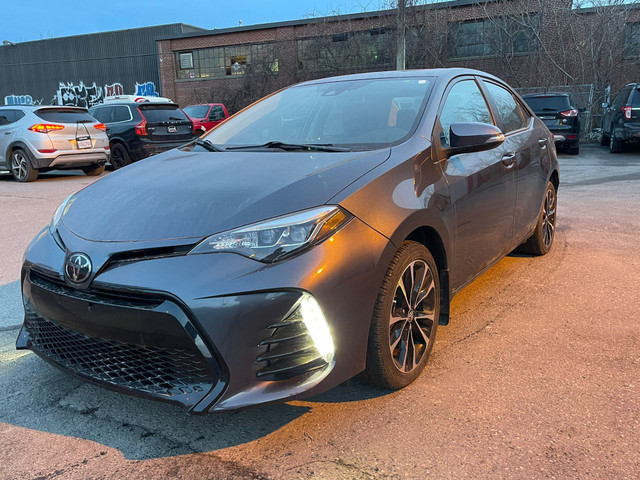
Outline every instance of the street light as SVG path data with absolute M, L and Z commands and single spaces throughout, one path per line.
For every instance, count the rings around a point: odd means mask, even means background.
M 16 46 L 16 44 L 12 42 L 7 40 L 3 40 L 2 45 L 5 46 Z

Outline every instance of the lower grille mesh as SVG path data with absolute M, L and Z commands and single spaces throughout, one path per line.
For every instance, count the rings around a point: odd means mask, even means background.
M 117 386 L 131 389 L 156 396 L 168 397 L 180 401 L 178 397 L 200 392 L 205 393 L 212 387 L 213 381 L 211 371 L 202 355 L 175 348 L 169 349 L 131 345 L 87 336 L 48 321 L 37 313 L 31 306 L 27 304 L 25 325 L 34 348 L 55 362 L 79 374 Z

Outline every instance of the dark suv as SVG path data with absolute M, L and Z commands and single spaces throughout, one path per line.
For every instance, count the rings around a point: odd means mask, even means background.
M 112 101 L 92 107 L 89 112 L 105 125 L 111 148 L 111 158 L 110 162 L 115 169 L 120 168 L 140 159 L 180 146 L 192 140 L 195 136 L 193 132 L 193 124 L 179 106 L 172 103 L 120 101 Z
M 616 96 L 611 104 L 605 103 L 603 105 L 604 109 L 602 126 L 603 132 L 601 143 L 605 145 L 609 144 L 610 152 L 615 153 L 622 152 L 625 142 L 635 142 L 640 140 L 640 84 L 632 83 L 624 86 Z
M 554 136 L 554 140 L 559 148 L 570 154 L 579 154 L 579 148 L 580 125 L 579 114 L 580 110 L 574 106 L 569 95 L 564 93 L 546 93 L 544 94 L 535 94 L 523 95 L 522 97 L 531 108 L 536 115 L 542 120 Z

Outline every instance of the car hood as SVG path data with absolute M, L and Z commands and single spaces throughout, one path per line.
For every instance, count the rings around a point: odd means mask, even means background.
M 355 180 L 389 158 L 390 149 L 362 152 L 202 152 L 174 150 L 137 162 L 113 173 L 78 192 L 66 210 L 61 221 L 68 230 L 86 240 L 106 242 L 129 242 L 192 238 L 203 238 L 212 234 L 265 219 L 325 204 L 331 198 Z

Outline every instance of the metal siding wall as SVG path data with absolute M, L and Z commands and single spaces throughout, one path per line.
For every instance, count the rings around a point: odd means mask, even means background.
M 105 85 L 122 84 L 124 94 L 134 94 L 136 83 L 153 82 L 158 93 L 160 89 L 160 84 L 156 37 L 183 33 L 186 29 L 181 23 L 162 26 L 44 40 L 31 42 L 19 43 L 14 46 L 0 46 L 0 104 L 4 104 L 6 95 L 30 95 L 34 101 L 49 104 L 56 97 L 60 82 L 78 85 L 82 82 L 87 88 L 94 84 L 102 90 L 102 95 L 106 96 Z

